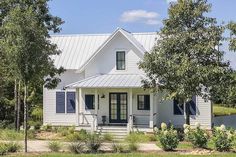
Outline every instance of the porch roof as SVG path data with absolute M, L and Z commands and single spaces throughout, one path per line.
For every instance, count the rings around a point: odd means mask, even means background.
M 99 75 L 93 76 L 77 82 L 67 85 L 66 88 L 137 88 L 142 86 L 142 79 L 146 77 L 145 76 L 140 74 L 105 74 L 103 75 Z

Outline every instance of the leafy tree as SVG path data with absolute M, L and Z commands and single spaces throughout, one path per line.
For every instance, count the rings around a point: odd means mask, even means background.
M 62 67 L 58 69 L 54 66 L 53 61 L 49 56 L 60 54 L 56 49 L 56 45 L 52 44 L 49 39 L 49 31 L 58 32 L 60 31 L 59 25 L 63 23 L 60 18 L 52 16 L 49 12 L 47 5 L 47 0 L 35 0 L 27 1 L 29 0 L 15 1 L 7 0 L 4 2 L 12 2 L 10 9 L 5 5 L 4 5 L 6 9 L 3 11 L 7 14 L 2 22 L 2 26 L 0 30 L 3 38 L 1 38 L 1 44 L 3 48 L 3 52 L 7 54 L 7 59 L 14 63 L 10 65 L 13 70 L 14 74 L 21 80 L 24 86 L 24 117 L 25 139 L 25 150 L 27 153 L 27 134 L 28 106 L 27 102 L 28 94 L 28 87 L 34 87 L 40 84 L 45 83 L 47 88 L 51 88 L 55 87 L 60 80 L 57 76 L 64 71 Z M 45 76 L 48 78 L 44 80 Z
M 197 95 L 202 97 L 207 100 L 211 98 L 210 96 L 213 95 L 215 90 L 220 87 L 224 87 L 224 81 L 222 81 L 225 74 L 228 74 L 230 70 L 228 62 L 224 62 L 223 59 L 224 52 L 220 51 L 217 47 L 221 45 L 221 41 L 224 39 L 222 35 L 224 31 L 224 26 L 218 25 L 215 18 L 207 17 L 206 14 L 211 10 L 211 5 L 207 3 L 207 0 L 179 0 L 175 3 L 172 3 L 168 11 L 169 17 L 163 21 L 164 25 L 159 34 L 159 39 L 156 44 L 151 53 L 146 53 L 143 60 L 139 66 L 147 75 L 148 79 L 143 80 L 144 87 L 164 92 L 166 98 L 175 98 L 186 105 L 186 124 L 190 124 L 189 107 L 189 103 L 185 103 L 191 100 L 193 96 Z
M 236 53 L 236 23 L 232 22 L 230 22 L 228 26 L 229 30 L 231 31 L 230 34 L 230 41 L 229 48 L 231 51 L 235 51 Z

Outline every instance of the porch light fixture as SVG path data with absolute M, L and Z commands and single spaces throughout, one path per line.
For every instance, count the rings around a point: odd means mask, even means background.
M 102 93 L 101 98 L 105 98 L 105 94 L 103 94 Z

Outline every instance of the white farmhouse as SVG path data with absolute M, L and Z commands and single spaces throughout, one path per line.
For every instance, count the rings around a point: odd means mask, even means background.
M 131 33 L 118 27 L 112 34 L 91 34 L 69 35 L 60 35 L 52 36 L 52 42 L 58 45 L 58 48 L 63 52 L 58 56 L 53 56 L 56 67 L 63 67 L 67 70 L 61 77 L 61 83 L 53 90 L 44 89 L 43 99 L 44 124 L 48 124 L 60 126 L 66 126 L 73 125 L 77 127 L 95 131 L 105 126 L 118 130 L 122 129 L 128 131 L 135 130 L 152 131 L 155 126 L 159 127 L 162 122 L 173 124 L 176 127 L 181 127 L 185 122 L 185 106 L 181 105 L 177 101 L 171 100 L 162 101 L 161 93 L 153 93 L 143 90 L 141 80 L 145 75 L 138 67 L 137 63 L 141 60 L 146 52 L 150 52 L 158 37 L 156 32 L 150 33 Z M 212 110 L 210 101 L 206 102 L 201 97 L 194 97 L 190 107 L 191 119 L 191 126 L 198 122 L 203 126 L 207 128 L 211 128 L 212 120 Z

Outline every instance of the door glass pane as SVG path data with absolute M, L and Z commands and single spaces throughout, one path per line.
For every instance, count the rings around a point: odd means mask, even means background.
M 127 118 L 127 95 L 125 94 L 120 94 L 120 119 L 122 120 L 126 120 Z
M 110 110 L 111 114 L 111 118 L 112 120 L 116 120 L 117 118 L 117 96 L 118 95 L 114 94 L 109 95 L 111 96 L 110 100 L 111 98 L 111 112 Z

